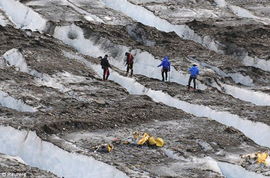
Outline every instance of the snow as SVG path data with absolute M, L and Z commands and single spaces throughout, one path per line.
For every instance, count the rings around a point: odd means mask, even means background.
M 122 70 L 126 71 L 125 60 L 125 52 L 130 51 L 128 47 L 117 45 L 112 45 L 108 40 L 104 40 L 101 44 L 94 43 L 92 39 L 85 39 L 81 28 L 74 25 L 70 25 L 72 26 L 57 27 L 55 32 L 54 37 L 59 39 L 78 50 L 80 53 L 94 57 L 103 56 L 107 54 L 116 56 L 114 57 L 110 57 L 110 63 Z M 138 74 L 146 76 L 152 78 L 161 79 L 161 68 L 156 67 L 161 63 L 161 59 L 157 59 L 151 54 L 147 52 L 137 49 L 135 49 L 130 52 L 134 55 L 134 64 L 133 68 L 134 74 Z M 174 67 L 171 67 L 171 71 L 169 74 L 169 78 L 171 82 L 175 82 L 186 86 L 190 74 L 186 74 L 181 71 L 177 71 Z M 204 91 L 207 87 L 198 81 L 198 88 Z M 76 38 L 72 39 L 68 38 L 70 33 L 75 34 Z M 114 48 L 109 48 L 110 44 Z
M 202 37 L 198 35 L 191 29 L 185 25 L 174 25 L 165 20 L 160 18 L 156 16 L 151 12 L 143 7 L 129 3 L 127 0 L 117 0 L 113 1 L 109 0 L 102 0 L 106 6 L 115 10 L 119 11 L 128 16 L 146 25 L 154 27 L 161 31 L 170 32 L 174 31 L 178 36 L 184 39 L 191 40 L 202 45 L 207 48 L 221 54 L 225 52 L 219 49 L 220 44 L 209 36 Z M 230 5 L 224 0 L 216 0 L 215 2 L 222 7 L 226 6 L 230 7 L 235 14 L 241 17 L 250 18 L 254 19 L 265 24 L 270 24 L 270 19 L 255 16 L 247 10 L 237 6 Z M 249 66 L 257 67 L 270 72 L 270 62 L 265 60 L 260 60 L 252 58 L 248 56 L 244 59 L 243 63 Z
M 63 85 L 57 75 L 56 75 L 52 77 L 46 74 L 43 74 L 42 78 L 35 78 L 35 80 L 38 86 L 45 86 L 57 89 L 58 90 L 63 93 L 70 91 L 71 89 L 68 88 Z
M 89 21 L 99 22 L 100 23 L 104 23 L 104 21 L 98 17 L 84 10 L 73 3 L 71 1 L 67 0 L 61 0 L 63 4 L 70 6 L 72 8 L 80 14 L 84 15 L 85 19 Z
M 46 26 L 46 20 L 39 15 L 39 14 L 35 12 L 30 8 L 24 5 L 18 1 L 12 0 L 1 0 L 0 3 L 0 7 L 6 14 L 9 18 L 17 27 L 18 28 L 26 29 L 30 29 L 33 31 L 40 31 L 40 32 L 44 30 Z
M 161 91 L 155 91 L 147 88 L 137 82 L 133 79 L 122 76 L 117 73 L 112 71 L 109 78 L 128 90 L 130 94 L 145 95 L 150 96 L 153 100 L 157 102 L 161 102 L 169 106 L 177 108 L 200 117 L 206 117 L 214 119 L 223 124 L 234 127 L 242 131 L 245 135 L 249 137 L 259 144 L 270 147 L 270 135 L 265 133 L 270 133 L 270 129 L 267 125 L 260 123 L 254 123 L 248 120 L 243 119 L 236 115 L 231 114 L 227 112 L 221 112 L 215 111 L 206 106 L 194 105 L 177 99 L 170 96 L 171 95 L 166 94 Z M 75 41 L 68 39 L 65 30 L 59 30 L 58 35 L 54 36 L 58 38 L 61 37 L 65 43 L 67 43 L 75 48 L 82 53 L 92 56 L 94 54 L 88 53 L 91 51 L 99 52 L 99 55 L 95 55 L 98 56 L 105 54 L 99 47 L 93 45 L 93 43 L 89 43 L 89 40 L 84 39 L 83 34 L 77 35 L 84 42 Z M 242 98 L 248 97 L 252 101 L 258 104 L 268 105 L 270 102 L 267 102 L 267 98 L 261 101 L 261 98 L 257 99 L 257 96 L 261 96 L 260 94 L 253 91 L 245 95 L 239 92 L 235 92 L 235 96 L 241 94 Z M 91 63 L 80 57 L 73 56 L 76 59 L 78 59 L 89 67 L 94 69 L 102 77 L 102 70 L 99 65 L 95 65 Z M 82 33 L 82 31 L 80 28 L 76 27 L 79 32 Z M 260 133 L 254 131 L 260 129 L 261 133 Z M 93 50 L 92 47 L 93 46 L 98 50 Z M 153 65 L 149 61 L 148 65 Z M 145 74 L 145 69 L 141 72 Z M 82 45 L 86 46 L 84 49 Z M 155 66 L 158 63 L 154 63 Z M 72 57 L 70 54 L 69 57 Z M 136 60 L 134 65 L 135 67 Z
M 24 72 L 35 77 L 35 81 L 38 87 L 39 86 L 45 86 L 49 87 L 54 88 L 63 93 L 69 92 L 68 94 L 72 97 L 73 97 L 80 100 L 85 100 L 85 98 L 81 98 L 78 96 L 74 96 L 74 92 L 70 91 L 73 89 L 65 86 L 66 83 L 78 83 L 83 81 L 86 79 L 83 77 L 77 76 L 67 72 L 58 73 L 51 76 L 47 74 L 41 73 L 28 67 L 24 57 L 19 51 L 19 50 L 14 48 L 6 52 L 3 56 L 3 57 L 9 65 L 14 66 L 22 72 Z
M 261 92 L 257 92 L 243 88 L 241 88 L 225 84 L 222 84 L 222 86 L 228 94 L 232 95 L 233 97 L 238 98 L 245 101 L 251 102 L 257 105 L 264 106 L 270 106 L 270 95 Z
M 222 173 L 218 165 L 218 162 L 216 161 L 212 158 L 207 156 L 208 157 L 200 158 L 193 158 L 192 162 L 198 164 L 202 165 L 200 167 L 200 169 L 205 170 L 210 170 L 214 172 L 219 173 L 221 176 L 222 174 Z
M 15 49 L 8 50 L 10 51 L 5 52 L 3 56 L 4 58 L 10 66 L 14 66 L 19 69 L 19 71 L 28 73 L 29 71 L 29 70 L 26 63 L 24 56 L 18 51 L 20 50 L 13 48 Z
M 14 48 L 4 53 L 3 57 L 10 66 L 15 66 L 19 71 L 27 73 L 37 78 L 34 79 L 36 80 L 38 84 L 41 84 L 45 86 L 49 86 L 50 87 L 59 89 L 61 91 L 67 91 L 67 89 L 61 84 L 59 84 L 57 80 L 53 78 L 46 74 L 43 74 L 31 69 L 28 67 L 25 59 L 21 52 L 17 49 Z M 64 75 L 69 75 L 71 74 L 64 73 Z
M 239 83 L 246 86 L 254 86 L 253 81 L 249 76 L 245 76 L 240 73 L 229 73 L 228 75 L 232 78 L 234 82 Z
M 231 5 L 229 6 L 230 8 L 233 12 L 234 13 L 238 16 L 241 17 L 256 19 L 257 17 L 255 16 L 249 11 L 245 9 L 238 6 Z
M 210 10 L 201 8 L 190 8 L 180 7 L 174 6 L 175 9 L 171 10 L 168 6 L 164 6 L 164 4 L 152 4 L 150 5 L 146 5 L 149 10 L 153 12 L 158 13 L 161 18 L 164 17 L 172 19 L 176 19 L 182 21 L 188 21 L 191 19 L 213 18 L 217 18 L 221 15 L 219 11 L 214 10 Z
M 218 7 L 223 7 L 223 8 L 227 6 L 227 4 L 225 0 L 214 0 Z
M 95 57 L 101 56 L 105 53 L 104 52 L 100 50 L 98 46 L 94 44 L 95 43 L 87 39 L 85 39 L 83 31 L 81 28 L 75 25 L 70 25 L 72 26 L 66 26 L 56 27 L 55 30 L 54 37 L 61 40 L 67 44 L 74 47 L 83 54 Z M 69 37 L 72 35 L 72 38 Z
M 47 74 L 42 74 L 42 77 L 36 78 L 35 79 L 37 85 L 50 87 L 58 90 L 63 93 L 65 93 L 70 91 L 74 88 L 70 87 L 66 87 L 65 84 L 72 83 L 79 83 L 84 81 L 87 80 L 83 77 L 71 74 L 71 73 L 64 71 L 64 72 L 53 74 L 55 75 L 51 76 Z M 77 87 L 76 89 L 78 89 Z
M 243 63 L 247 66 L 252 66 L 258 68 L 259 68 L 265 71 L 270 72 L 270 60 L 258 59 L 260 58 L 255 57 L 255 58 L 248 56 L 247 56 L 243 59 Z
M 185 158 L 183 157 L 181 157 L 174 152 L 175 151 L 168 149 L 164 148 L 162 149 L 163 151 L 166 155 L 167 156 L 170 158 L 177 160 L 181 160 Z
M 70 26 L 56 27 L 54 37 L 55 37 L 74 47 L 79 51 L 84 54 L 94 57 L 103 56 L 106 51 L 102 50 L 101 47 L 96 44 L 92 41 L 87 39 L 84 37 L 82 29 L 76 26 L 77 25 L 72 25 Z M 135 62 L 134 67 L 134 73 L 146 75 L 146 76 L 156 78 L 160 78 L 159 69 L 155 68 L 149 69 L 151 65 L 147 66 L 148 70 L 141 70 L 143 66 L 138 63 L 138 66 Z M 234 92 L 230 89 L 229 88 L 230 94 L 233 96 L 242 100 L 252 102 L 256 104 L 259 103 L 265 103 L 264 100 L 260 102 L 261 95 L 254 92 L 255 95 L 251 96 L 250 95 L 246 95 L 240 94 L 242 95 L 238 96 L 239 92 Z M 188 80 L 188 75 L 182 74 L 184 75 L 179 75 L 179 71 L 178 73 L 173 69 L 172 68 L 171 75 L 171 81 L 186 85 L 186 81 Z M 156 18 L 157 18 L 163 22 L 164 20 L 154 16 L 152 13 L 143 8 L 142 9 L 143 13 L 145 11 L 149 13 Z M 141 54 L 142 58 L 141 58 L 137 61 L 144 61 L 147 59 L 143 56 L 148 54 Z M 168 27 L 172 26 L 176 26 L 169 24 L 169 26 L 167 21 L 165 21 L 166 22 L 164 27 L 162 28 L 166 29 L 167 28 L 166 23 Z M 199 88 L 201 89 L 205 89 L 207 87 L 203 86 L 205 85 L 199 84 Z M 119 68 L 122 64 L 122 70 L 123 68 L 123 64 L 117 63 Z M 257 66 L 268 66 L 264 64 L 262 64 L 258 65 L 257 63 Z M 203 39 L 210 41 L 212 41 L 206 37 Z M 129 5 L 133 6 L 135 6 L 131 4 L 127 2 L 125 2 Z M 248 91 L 248 90 L 245 92 L 251 93 L 254 91 Z M 248 99 L 247 99 L 243 96 L 248 96 Z M 257 96 L 259 96 L 259 99 L 256 99 Z M 264 95 L 268 97 L 269 99 L 269 95 Z M 149 73 L 145 74 L 145 72 L 146 71 Z M 141 11 L 141 7 L 137 7 L 140 9 Z M 182 25 L 180 29 L 184 27 Z M 135 16 L 137 15 L 134 12 Z M 238 90 L 242 90 L 244 89 L 240 89 Z M 72 36 L 72 38 L 69 37 Z M 151 61 L 154 62 L 154 60 Z M 149 62 L 150 64 L 150 59 Z M 155 69 L 154 71 L 152 70 Z
M 256 105 L 265 106 L 269 106 L 270 104 L 270 95 L 262 92 L 258 92 L 245 88 L 238 87 L 226 84 L 219 82 L 221 86 L 217 85 L 217 83 L 213 83 L 211 86 L 216 88 L 220 91 L 224 92 L 234 97 L 244 101 L 250 102 Z M 210 68 L 208 69 L 212 70 L 222 77 L 231 77 L 236 83 L 240 83 L 247 86 L 254 86 L 253 81 L 249 76 L 243 76 L 242 74 L 238 73 L 231 73 L 227 74 L 217 67 L 208 64 L 198 60 L 194 58 L 187 58 L 191 61 L 198 63 L 203 67 Z
M 194 62 L 201 65 L 201 66 L 211 70 L 218 74 L 219 76 L 224 77 L 231 77 L 232 79 L 235 83 L 239 83 L 243 85 L 250 86 L 254 86 L 253 81 L 249 76 L 245 76 L 240 73 L 230 73 L 228 74 L 223 71 L 219 68 L 215 66 L 213 66 L 202 61 L 200 61 L 194 58 L 189 58 L 191 57 L 187 58 L 192 62 Z M 202 70 L 201 74 L 203 72 Z
M 13 156 L 17 156 L 21 157 L 23 161 L 32 166 L 35 167 L 52 172 L 60 177 L 71 178 L 79 177 L 83 178 L 94 177 L 109 178 L 113 177 L 118 178 L 127 177 L 125 174 L 111 166 L 96 160 L 91 157 L 86 156 L 68 152 L 48 142 L 41 140 L 34 132 L 30 131 L 21 130 L 17 130 L 11 127 L 0 126 L 0 142 L 1 146 L 0 148 L 0 152 Z
M 5 26 L 9 23 L 5 16 L 3 15 L 1 11 L 0 12 L 0 24 L 1 26 Z
M 70 25 L 72 26 L 57 27 L 54 37 L 59 39 L 78 50 L 80 53 L 94 57 L 102 56 L 105 54 L 110 53 L 115 55 L 115 58 L 110 57 L 110 63 L 114 65 L 123 70 L 125 70 L 124 61 L 124 55 L 126 51 L 130 51 L 128 47 L 114 45 L 111 52 L 108 46 L 112 46 L 109 42 L 105 41 L 103 47 L 99 44 L 94 43 L 91 39 L 85 39 L 81 28 L 74 25 Z M 159 79 L 161 78 L 160 69 L 161 68 L 157 68 L 161 61 L 154 58 L 154 56 L 147 52 L 136 49 L 130 52 L 135 55 L 134 68 L 134 74 L 140 74 L 149 77 Z M 233 97 L 241 99 L 241 100 L 251 102 L 257 105 L 270 105 L 270 96 L 266 94 L 252 91 L 247 89 L 241 88 L 236 87 L 224 84 L 224 88 L 226 93 L 232 95 Z M 182 72 L 176 70 L 172 67 L 170 74 L 170 81 L 178 83 L 182 85 L 186 85 L 188 80 L 189 75 Z M 229 76 L 218 68 L 202 63 L 204 67 L 209 67 L 218 73 L 223 76 Z M 76 38 L 72 39 L 68 38 L 70 33 L 76 34 Z M 198 87 L 203 90 L 207 87 L 199 82 Z M 241 81 L 246 83 L 251 82 L 247 76 Z M 223 90 L 219 87 L 216 87 L 220 90 Z
M 218 166 L 219 166 L 221 170 L 223 175 L 227 178 L 237 178 L 241 177 L 246 178 L 266 178 L 266 176 L 263 176 L 263 175 L 248 171 L 243 168 L 239 166 L 227 163 L 222 162 L 218 162 Z
M 270 128 L 268 125 L 258 122 L 253 122 L 244 118 L 241 118 L 237 115 L 232 114 L 228 112 L 223 112 L 214 110 L 206 106 L 187 103 L 189 102 L 182 101 L 167 94 L 163 92 L 150 89 L 138 83 L 135 79 L 123 76 L 114 71 L 111 71 L 109 79 L 117 83 L 127 90 L 130 94 L 139 95 L 146 95 L 153 99 L 153 101 L 162 103 L 168 106 L 180 109 L 186 112 L 194 115 L 198 117 L 205 117 L 213 119 L 225 125 L 234 127 L 239 130 L 243 133 L 248 137 L 253 140 L 258 144 L 264 146 L 270 147 Z M 92 63 L 81 57 L 77 55 L 71 55 L 70 53 L 69 57 L 76 59 L 95 71 L 101 77 L 103 72 L 100 66 Z
M 129 0 L 137 4 L 142 3 L 149 3 L 154 2 L 163 3 L 168 1 L 166 0 Z
M 244 18 L 249 18 L 264 24 L 264 25 L 268 25 L 270 24 L 270 20 L 269 18 L 261 17 L 255 15 L 251 12 L 248 10 L 238 6 L 228 4 L 228 6 L 232 11 L 233 13 L 239 17 Z
M 202 37 L 198 35 L 191 29 L 188 26 L 184 25 L 174 25 L 165 20 L 160 18 L 156 16 L 150 11 L 146 9 L 143 7 L 135 5 L 131 3 L 126 0 L 113 0 L 115 1 L 107 0 L 102 0 L 106 6 L 115 10 L 121 12 L 127 16 L 132 18 L 137 21 L 144 24 L 145 25 L 157 28 L 159 30 L 166 32 L 173 32 L 173 31 L 181 38 L 194 41 L 214 51 L 218 51 L 222 53 L 222 51 L 219 51 L 218 48 L 219 45 L 213 40 L 209 37 L 208 36 Z
M 50 4 L 47 4 L 51 1 L 49 0 L 35 0 L 33 1 L 26 2 L 24 3 L 28 6 L 42 6 L 40 7 L 45 6 Z M 57 1 L 56 2 L 60 0 L 53 0 L 55 1 L 53 2 Z
M 37 109 L 25 104 L 20 100 L 18 100 L 10 96 L 6 93 L 2 91 L 0 91 L 0 105 L 8 108 L 16 110 L 20 112 L 36 112 L 37 110 Z
M 160 64 L 162 59 L 157 59 L 151 54 L 145 51 L 144 51 L 136 49 L 131 51 L 131 52 L 134 56 L 134 63 L 133 68 L 134 74 L 138 74 L 146 76 L 150 78 L 161 79 L 161 67 L 156 67 Z M 186 86 L 190 75 L 181 71 L 177 71 L 173 66 L 171 66 L 171 70 L 168 75 L 168 81 L 173 82 Z M 126 65 L 125 67 L 124 62 L 125 58 L 123 56 L 120 61 L 116 59 L 112 60 L 111 63 L 115 66 L 125 71 L 126 69 Z M 198 88 L 204 91 L 207 87 L 203 84 L 198 81 Z M 124 56 L 124 53 L 121 55 Z M 123 50 L 122 50 L 122 51 L 126 52 Z
M 176 154 L 171 150 L 165 149 L 163 149 L 164 153 L 170 158 L 177 160 L 177 162 L 176 164 L 179 169 L 179 167 L 183 168 L 184 167 L 188 169 L 192 169 L 194 168 L 202 170 L 212 171 L 222 175 L 222 173 L 218 165 L 218 162 L 212 158 L 208 156 L 207 156 L 203 158 L 192 157 L 190 158 L 185 158 Z M 173 171 L 174 165 L 171 169 L 173 170 L 170 170 L 168 169 L 170 172 Z M 171 176 L 173 177 L 177 177 L 177 173 L 175 176 Z

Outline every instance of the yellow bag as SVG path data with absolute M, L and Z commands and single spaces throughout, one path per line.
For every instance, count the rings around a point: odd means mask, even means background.
M 156 140 L 156 146 L 161 147 L 165 146 L 164 145 L 164 140 L 161 138 L 156 138 L 155 142 Z
M 148 140 L 149 145 L 156 145 L 156 139 L 154 137 L 150 137 Z
M 268 153 L 257 153 L 257 163 L 264 163 L 265 165 L 265 162 L 268 156 Z
M 137 142 L 138 145 L 142 145 L 146 142 L 147 142 L 150 136 L 146 133 L 144 133 L 142 138 Z
M 113 148 L 114 147 L 110 144 L 107 144 L 107 148 L 108 152 L 111 152 Z

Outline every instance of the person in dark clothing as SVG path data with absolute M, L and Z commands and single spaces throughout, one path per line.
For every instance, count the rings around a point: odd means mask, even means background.
M 101 64 L 103 71 L 103 80 L 107 80 L 110 74 L 109 71 L 109 66 L 111 68 L 110 64 L 109 63 L 107 57 L 108 59 L 108 55 L 105 55 L 104 58 L 101 59 Z
M 126 66 L 127 64 L 126 76 L 128 76 L 129 70 L 131 71 L 130 75 L 132 78 L 133 72 L 133 62 L 134 58 L 132 54 L 128 52 L 125 53 L 126 59 Z
M 190 89 L 190 85 L 192 80 L 193 80 L 194 88 L 195 91 L 196 89 L 196 83 L 197 75 L 199 75 L 199 70 L 196 64 L 192 64 L 194 65 L 190 68 L 189 69 L 190 77 L 188 83 L 188 91 Z
M 164 81 L 164 73 L 165 75 L 165 80 L 167 81 L 168 76 L 167 72 L 168 73 L 169 70 L 170 72 L 170 63 L 168 55 L 167 57 L 166 55 L 159 66 L 158 64 L 158 67 L 162 66 L 162 81 Z

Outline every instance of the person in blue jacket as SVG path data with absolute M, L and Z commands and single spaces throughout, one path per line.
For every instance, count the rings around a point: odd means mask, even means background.
M 194 65 L 188 70 L 190 74 L 190 77 L 188 83 L 188 89 L 190 89 L 190 85 L 192 80 L 193 80 L 194 88 L 195 91 L 196 87 L 196 81 L 197 77 L 199 74 L 199 70 L 196 64 L 192 64 Z
M 161 70 L 162 74 L 162 81 L 164 81 L 164 73 L 165 75 L 165 79 L 167 82 L 168 75 L 168 71 L 170 71 L 170 64 L 169 57 L 167 56 L 165 56 L 162 61 L 160 65 L 156 66 L 158 67 L 162 66 L 162 72 Z

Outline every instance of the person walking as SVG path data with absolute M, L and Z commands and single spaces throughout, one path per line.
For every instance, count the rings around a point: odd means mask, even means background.
M 190 68 L 189 67 L 188 73 L 189 71 L 190 77 L 188 83 L 188 90 L 190 90 L 191 86 L 190 88 L 191 81 L 193 81 L 194 87 L 193 89 L 196 90 L 196 81 L 197 77 L 199 74 L 199 70 L 196 64 L 192 64 L 194 65 Z
M 110 74 L 109 70 L 109 66 L 111 69 L 111 67 L 108 61 L 108 55 L 105 55 L 104 58 L 101 59 L 101 66 L 103 70 L 103 80 L 107 80 Z
M 128 76 L 129 70 L 131 71 L 130 75 L 132 78 L 133 72 L 133 62 L 134 58 L 132 54 L 128 52 L 125 53 L 126 59 L 126 63 L 127 67 L 126 72 L 126 76 Z
M 168 73 L 170 70 L 170 64 L 169 57 L 167 56 L 165 56 L 162 61 L 160 65 L 156 66 L 158 67 L 162 66 L 161 75 L 162 73 L 162 81 L 164 81 L 164 78 L 167 82 L 168 77 Z M 164 76 L 165 73 L 165 77 Z

